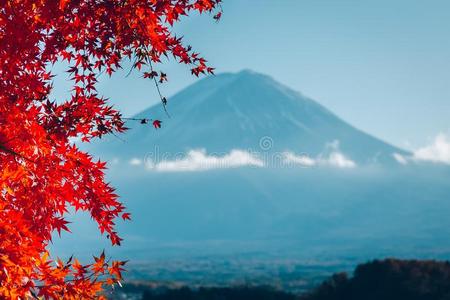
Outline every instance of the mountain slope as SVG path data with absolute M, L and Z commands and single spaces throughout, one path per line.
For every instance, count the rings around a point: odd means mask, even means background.
M 403 150 L 399 149 L 354 128 L 314 101 L 278 83 L 267 76 L 249 71 L 243 71 L 235 74 L 222 74 L 204 79 L 180 92 L 170 99 L 168 109 L 172 118 L 166 118 L 160 105 L 153 106 L 137 115 L 138 118 L 157 118 L 163 120 L 163 128 L 156 132 L 148 127 L 130 124 L 133 128 L 124 136 L 125 142 L 112 138 L 107 143 L 103 142 L 96 147 L 95 152 L 105 156 L 118 153 L 131 157 L 140 157 L 155 150 L 171 154 L 201 148 L 209 152 L 224 153 L 234 149 L 250 149 L 254 151 L 261 151 L 261 138 L 270 139 L 270 150 L 267 146 L 262 150 L 271 152 L 288 151 L 305 154 L 315 157 L 323 152 L 331 142 L 338 141 L 340 150 L 359 164 L 366 164 L 375 162 L 394 163 L 393 153 L 407 154 Z

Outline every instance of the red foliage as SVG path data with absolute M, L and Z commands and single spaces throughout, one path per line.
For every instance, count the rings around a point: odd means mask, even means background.
M 153 122 L 153 126 L 157 129 L 162 127 L 161 126 L 162 121 L 158 120 L 154 120 Z
M 97 298 L 104 287 L 119 282 L 124 262 L 109 262 L 103 253 L 89 265 L 82 265 L 75 259 L 50 261 L 47 249 L 54 232 L 69 231 L 66 215 L 70 207 L 88 212 L 98 224 L 99 230 L 107 235 L 113 245 L 119 245 L 121 240 L 114 228 L 116 218 L 130 219 L 113 188 L 104 179 L 105 162 L 97 161 L 71 143 L 70 138 L 80 138 L 85 142 L 112 132 L 122 132 L 126 129 L 120 113 L 107 104 L 107 100 L 95 92 L 98 75 L 104 72 L 110 75 L 119 68 L 123 58 L 133 59 L 133 66 L 143 72 L 143 76 L 161 83 L 167 79 L 166 74 L 154 71 L 151 63 L 160 63 L 163 56 L 172 56 L 181 63 L 190 65 L 192 74 L 210 73 L 214 70 L 206 66 L 206 61 L 170 32 L 171 25 L 192 11 L 212 13 L 221 4 L 219 0 L 0 0 L 0 298 L 22 299 L 36 297 L 74 299 Z M 49 100 L 53 75 L 47 66 L 58 61 L 68 62 L 73 86 L 70 99 L 61 99 L 57 102 Z M 162 124 L 156 120 L 152 123 L 157 129 Z M 221 16 L 215 12 L 216 20 Z M 167 100 L 162 97 L 163 105 Z

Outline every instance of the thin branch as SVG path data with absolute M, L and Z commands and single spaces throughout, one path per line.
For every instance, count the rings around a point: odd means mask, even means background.
M 127 78 L 131 73 L 134 68 L 135 65 L 137 61 L 137 56 L 136 56 L 131 67 L 130 68 L 129 72 L 127 73 L 125 77 Z
M 155 84 L 162 104 L 165 112 L 168 117 L 169 119 L 170 117 L 170 115 L 167 110 L 166 106 L 167 102 L 166 98 L 162 95 L 156 76 L 153 76 L 153 79 Z M 149 64 L 151 73 L 153 74 L 154 71 L 152 63 L 147 54 L 145 57 L 145 59 L 147 62 Z

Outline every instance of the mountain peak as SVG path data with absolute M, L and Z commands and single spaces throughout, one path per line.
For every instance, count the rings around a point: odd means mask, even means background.
M 236 73 L 236 74 L 240 74 L 245 75 L 245 74 L 252 75 L 256 75 L 256 74 L 260 75 L 262 74 L 258 73 L 257 72 L 250 69 L 242 69 L 242 70 Z
M 269 78 L 271 77 L 265 74 L 254 71 L 250 69 L 244 69 L 240 71 L 235 73 L 238 76 L 251 76 L 262 77 Z
M 221 82 L 222 83 L 226 82 L 227 84 L 231 84 L 236 81 L 248 81 L 248 80 L 261 83 L 263 84 L 280 85 L 277 81 L 270 76 L 266 74 L 260 73 L 250 69 L 245 69 L 235 72 L 225 72 L 217 74 L 218 75 L 209 76 L 192 85 L 194 86 L 200 83 L 206 83 L 204 82 L 213 83 L 217 83 Z
M 270 82 L 271 84 L 280 85 L 277 81 L 270 76 L 266 74 L 260 73 L 250 69 L 244 69 L 235 73 L 230 73 L 232 77 L 233 77 L 237 80 L 252 80 L 261 81 L 261 82 L 266 84 Z

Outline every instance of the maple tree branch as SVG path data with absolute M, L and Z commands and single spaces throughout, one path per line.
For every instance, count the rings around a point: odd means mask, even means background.
M 110 133 L 122 142 L 124 142 L 125 144 L 126 141 L 113 132 Z
M 162 95 L 156 76 L 153 76 L 153 80 L 154 82 L 158 93 L 166 115 L 170 118 L 170 116 L 166 108 L 167 103 L 167 99 Z M 152 63 L 147 54 L 145 57 L 145 59 L 150 66 L 150 70 L 153 75 L 154 71 Z
M 127 78 L 131 73 L 134 68 L 135 65 L 137 61 L 137 56 L 136 56 L 129 71 L 126 75 L 125 77 Z

